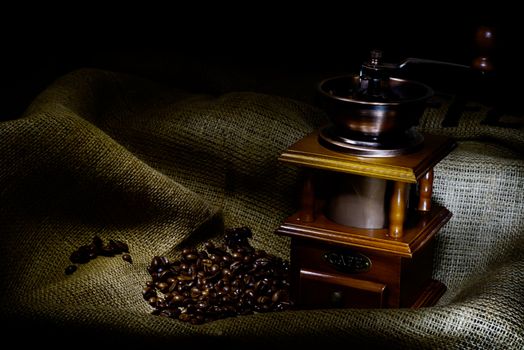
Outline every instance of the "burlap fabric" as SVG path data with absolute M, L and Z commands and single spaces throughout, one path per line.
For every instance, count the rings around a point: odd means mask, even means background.
M 230 93 L 218 97 L 184 94 L 137 78 L 95 70 L 78 70 L 58 80 L 34 101 L 22 118 L 0 123 L 0 206 L 2 303 L 0 313 L 9 326 L 2 333 L 26 344 L 69 340 L 82 344 L 145 344 L 164 343 L 174 347 L 184 345 L 252 345 L 266 348 L 305 345 L 364 345 L 393 348 L 522 348 L 524 344 L 524 258 L 523 254 L 524 164 L 522 157 L 522 132 L 483 126 L 476 115 L 467 116 L 459 127 L 445 130 L 437 124 L 443 110 L 428 110 L 421 123 L 421 129 L 460 137 L 460 146 L 436 167 L 434 199 L 454 212 L 454 218 L 438 233 L 435 276 L 449 287 L 438 306 L 417 310 L 361 310 L 349 309 L 292 311 L 230 318 L 198 326 L 150 315 L 151 309 L 140 295 L 148 276 L 146 267 L 154 255 L 175 256 L 184 244 L 196 244 L 208 238 L 220 239 L 221 227 L 250 226 L 254 232 L 253 245 L 287 258 L 290 241 L 273 233 L 283 218 L 294 211 L 297 169 L 277 163 L 279 152 L 326 121 L 324 114 L 309 106 L 283 98 L 251 93 Z M 118 258 L 98 258 L 82 266 L 71 276 L 63 274 L 70 254 L 78 245 L 87 244 L 96 233 L 104 239 L 115 238 L 128 242 L 134 261 L 131 265 Z M 492 138 L 489 143 L 477 137 L 489 134 Z

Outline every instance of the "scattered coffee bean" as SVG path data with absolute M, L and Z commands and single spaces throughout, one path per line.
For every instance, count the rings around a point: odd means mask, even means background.
M 104 244 L 103 240 L 99 236 L 95 235 L 90 244 L 81 246 L 70 254 L 69 260 L 74 264 L 84 264 L 97 257 L 100 256 L 112 257 L 118 254 L 126 253 L 122 255 L 122 259 L 132 264 L 132 259 L 129 253 L 129 248 L 127 244 L 118 240 L 109 240 L 107 244 Z M 65 273 L 70 274 L 74 272 L 77 268 L 75 265 L 71 265 L 66 268 Z M 74 269 L 71 267 L 74 266 Z
M 244 227 L 225 230 L 225 246 L 216 246 L 211 242 L 205 242 L 204 250 L 200 252 L 193 248 L 184 248 L 181 260 L 171 261 L 165 257 L 154 257 L 147 269 L 153 280 L 147 282 L 143 294 L 144 299 L 154 308 L 152 314 L 176 319 L 196 325 L 223 318 L 241 315 L 247 315 L 257 312 L 281 311 L 290 309 L 293 305 L 289 297 L 289 264 L 280 258 L 271 255 L 262 250 L 254 249 L 247 240 L 252 237 L 251 229 Z

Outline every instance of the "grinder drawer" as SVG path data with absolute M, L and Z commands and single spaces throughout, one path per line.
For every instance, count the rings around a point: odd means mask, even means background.
M 364 308 L 378 308 L 383 307 L 385 297 L 386 285 L 370 281 L 357 279 L 337 274 L 333 274 L 305 269 L 301 269 L 299 279 L 299 292 L 298 301 L 299 305 L 311 308 L 348 308 L 353 307 Z

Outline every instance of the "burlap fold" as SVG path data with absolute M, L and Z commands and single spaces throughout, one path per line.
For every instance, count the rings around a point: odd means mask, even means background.
M 282 220 L 295 210 L 297 169 L 277 162 L 280 151 L 327 121 L 325 115 L 316 109 L 293 100 L 254 93 L 231 93 L 220 96 L 192 95 L 134 77 L 97 70 L 79 70 L 59 79 L 36 99 L 22 118 L 0 123 L 0 255 L 2 292 L 1 315 L 9 324 L 5 337 L 16 331 L 34 335 L 27 342 L 72 340 L 87 344 L 117 344 L 127 341 L 137 344 L 227 344 L 272 347 L 305 344 L 357 344 L 399 348 L 524 348 L 524 241 L 524 163 L 522 159 L 523 131 L 483 126 L 476 115 L 466 115 L 458 128 L 446 129 L 437 124 L 443 110 L 428 110 L 419 129 L 458 137 L 461 145 L 436 167 L 434 199 L 454 213 L 452 220 L 438 234 L 434 276 L 449 287 L 437 307 L 414 310 L 361 310 L 351 309 L 292 311 L 230 318 L 198 326 L 150 315 L 151 307 L 142 299 L 141 291 L 148 277 L 146 267 L 154 255 L 175 255 L 184 244 L 197 244 L 208 238 L 220 239 L 220 227 L 250 226 L 254 233 L 253 245 L 288 258 L 289 240 L 273 233 Z M 89 241 L 96 234 L 105 239 L 116 238 L 128 242 L 134 262 L 130 265 L 119 258 L 100 257 L 79 267 L 70 277 L 64 274 L 70 252 Z

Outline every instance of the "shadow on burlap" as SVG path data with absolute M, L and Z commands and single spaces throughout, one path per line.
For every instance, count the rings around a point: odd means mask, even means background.
M 252 315 L 221 320 L 198 326 L 150 315 L 151 307 L 142 299 L 141 290 L 148 279 L 147 266 L 154 255 L 175 256 L 182 246 L 220 238 L 222 227 L 250 226 L 254 232 L 253 245 L 287 259 L 290 241 L 273 233 L 284 218 L 295 210 L 297 169 L 276 162 L 282 150 L 326 122 L 325 115 L 312 107 L 288 99 L 253 93 L 230 93 L 218 97 L 187 94 L 129 76 L 94 70 L 79 70 L 61 78 L 39 96 L 20 119 L 0 123 L 0 207 L 2 300 L 0 313 L 9 325 L 4 336 L 22 331 L 24 343 L 60 343 L 67 340 L 83 344 L 110 344 L 231 345 L 274 347 L 319 344 L 326 346 L 337 344 L 397 348 L 524 348 L 524 259 L 523 252 L 524 172 L 522 131 L 480 126 L 480 115 L 466 115 L 458 128 L 439 128 L 443 110 L 428 110 L 421 122 L 420 130 L 458 137 L 461 145 L 436 167 L 434 199 L 454 213 L 453 219 L 438 233 L 434 277 L 449 286 L 447 292 L 436 307 L 413 310 L 359 310 L 351 309 L 296 311 Z M 129 244 L 134 261 L 131 265 L 118 258 L 98 258 L 80 267 L 72 276 L 64 275 L 70 253 L 80 245 L 89 243 L 95 234 L 105 239 L 121 239 Z

